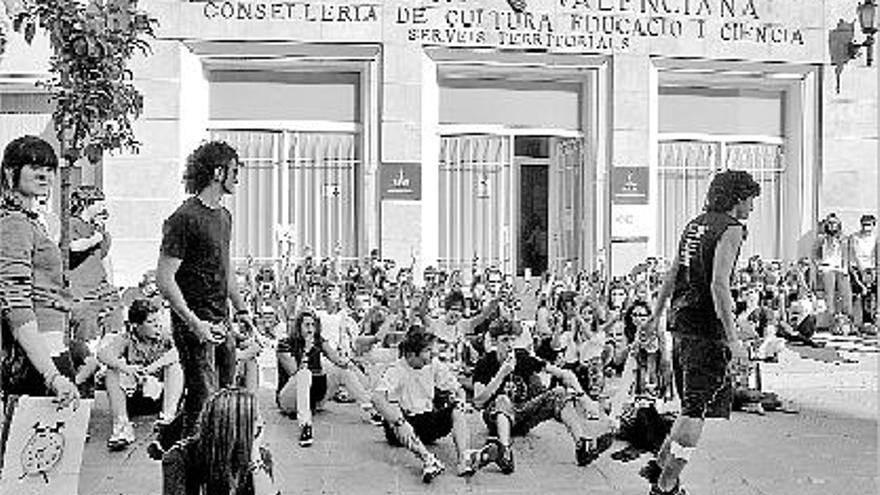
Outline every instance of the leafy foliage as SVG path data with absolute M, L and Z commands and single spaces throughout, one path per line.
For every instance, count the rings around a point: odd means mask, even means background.
M 156 20 L 138 8 L 137 0 L 13 0 L 22 8 L 10 13 L 13 18 L 13 28 L 24 35 L 26 42 L 31 43 L 38 27 L 46 29 L 53 52 L 50 61 L 50 78 L 41 84 L 48 89 L 55 106 L 53 118 L 59 142 L 63 143 L 66 159 L 73 161 L 88 149 L 89 158 L 103 150 L 127 150 L 137 152 L 140 144 L 134 136 L 132 122 L 139 117 L 143 109 L 143 97 L 133 84 L 133 75 L 127 64 L 137 52 L 149 55 L 150 48 L 146 38 L 155 36 Z

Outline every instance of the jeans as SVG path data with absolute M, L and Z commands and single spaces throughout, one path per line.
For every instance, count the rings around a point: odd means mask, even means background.
M 190 329 L 184 324 L 175 320 L 173 324 L 173 336 L 183 370 L 186 393 L 183 405 L 183 433 L 185 437 L 195 433 L 198 418 L 203 406 L 210 396 L 220 389 L 232 386 L 235 377 L 236 363 L 234 341 L 230 332 L 227 332 L 225 341 L 219 344 L 200 342 Z
M 838 313 L 842 313 L 851 318 L 853 314 L 852 293 L 851 283 L 847 272 L 838 269 L 827 267 L 820 267 L 820 271 L 822 275 L 823 281 L 825 298 L 828 314 L 832 317 Z M 838 307 L 837 301 L 840 297 L 842 307 Z

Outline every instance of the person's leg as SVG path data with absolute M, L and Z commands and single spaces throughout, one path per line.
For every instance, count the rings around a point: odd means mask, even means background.
M 456 449 L 460 459 L 463 458 L 466 452 L 469 448 L 470 435 L 466 417 L 464 413 L 459 407 L 456 407 L 451 410 L 453 439 Z
M 183 411 L 183 436 L 187 437 L 195 433 L 198 417 L 204 404 L 210 395 L 217 390 L 217 373 L 215 369 L 215 346 L 197 341 L 188 328 L 175 328 L 173 335 L 184 377 L 184 387 L 187 392 L 184 398 Z
M 182 397 L 184 388 L 184 379 L 183 370 L 178 361 L 163 368 L 163 408 L 160 417 L 160 421 L 170 422 L 176 417 L 181 397 Z
M 114 423 L 119 419 L 126 421 L 128 420 L 126 395 L 122 387 L 120 378 L 121 374 L 118 370 L 109 367 L 106 372 L 106 380 L 105 385 L 110 408 Z
M 229 388 L 234 386 L 237 366 L 236 365 L 236 355 L 235 342 L 231 330 L 227 324 L 227 332 L 225 340 L 221 343 L 214 346 L 214 357 L 213 362 L 216 367 L 217 389 L 224 388 Z
M 289 416 L 298 415 L 298 404 L 297 381 L 294 377 L 290 377 L 277 394 L 277 403 L 282 413 Z
M 657 488 L 663 491 L 671 491 L 678 485 L 681 473 L 695 450 L 703 429 L 705 418 L 729 418 L 733 397 L 732 381 L 728 376 L 730 357 L 730 351 L 725 343 L 705 340 L 700 338 L 680 337 L 674 342 L 677 364 L 681 369 L 682 382 L 681 401 L 681 415 L 674 423 L 658 454 L 657 460 L 660 471 L 656 481 Z
M 663 468 L 656 485 L 662 490 L 669 491 L 675 488 L 679 481 L 681 473 L 695 450 L 703 429 L 704 419 L 679 416 L 673 425 L 672 429 L 664 442 L 658 455 L 658 463 Z
M 305 368 L 299 370 L 290 381 L 294 382 L 296 402 L 295 410 L 297 414 L 298 423 L 301 428 L 306 425 L 312 425 L 312 414 L 310 402 L 312 385 L 313 379 L 312 372 Z
M 355 366 L 345 369 L 338 369 L 338 374 L 339 380 L 349 393 L 351 397 L 355 398 L 358 403 L 363 404 L 371 402 L 370 396 L 366 389 L 365 385 L 368 381 L 367 377 Z
M 511 443 L 513 404 L 509 397 L 505 395 L 499 395 L 495 400 L 495 404 L 494 408 L 497 413 L 495 416 L 495 427 L 499 443 L 503 446 L 509 447 Z
M 839 271 L 836 276 L 837 278 L 837 285 L 839 289 L 839 296 L 841 299 L 841 311 L 852 321 L 854 313 L 853 312 L 853 297 L 851 281 L 848 272 L 844 271 Z
M 826 268 L 821 270 L 821 274 L 824 288 L 824 297 L 826 304 L 826 309 L 828 314 L 833 317 L 836 312 L 836 307 L 835 302 L 836 296 L 835 285 L 836 279 L 834 271 Z

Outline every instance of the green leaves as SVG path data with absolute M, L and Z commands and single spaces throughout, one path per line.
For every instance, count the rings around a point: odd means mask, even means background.
M 91 0 L 86 6 L 79 0 L 35 0 L 22 4 L 21 10 L 14 18 L 13 27 L 17 32 L 21 32 L 28 43 L 32 42 L 38 26 L 47 31 L 53 52 L 50 62 L 50 78 L 40 84 L 48 90 L 55 105 L 53 117 L 59 141 L 63 143 L 67 158 L 76 159 L 89 146 L 89 159 L 94 159 L 97 150 L 126 150 L 137 153 L 140 144 L 134 136 L 132 122 L 140 116 L 143 110 L 143 97 L 133 85 L 133 75 L 127 66 L 135 51 L 148 55 L 151 51 L 147 38 L 154 38 L 157 21 L 138 8 L 137 0 Z

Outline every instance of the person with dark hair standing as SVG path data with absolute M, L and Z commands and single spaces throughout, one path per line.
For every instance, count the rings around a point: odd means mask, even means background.
M 250 312 L 239 292 L 234 271 L 230 267 L 231 213 L 221 204 L 222 196 L 232 194 L 238 181 L 239 161 L 237 152 L 225 142 L 214 141 L 202 144 L 188 157 L 184 179 L 186 192 L 192 194 L 165 222 L 157 270 L 157 283 L 162 294 L 172 307 L 172 334 L 184 372 L 185 395 L 183 410 L 183 435 L 193 434 L 199 413 L 208 397 L 219 389 L 232 386 L 236 367 L 234 339 L 229 324 L 227 299 L 236 310 L 235 319 L 252 327 Z
M 0 400 L 0 406 L 5 406 L 5 398 L 14 395 L 57 396 L 63 405 L 78 401 L 79 393 L 73 382 L 73 367 L 65 340 L 71 299 L 63 284 L 61 252 L 40 221 L 36 208 L 38 197 L 49 195 L 58 165 L 57 156 L 49 143 L 37 136 L 23 136 L 10 142 L 5 149 L 0 167 Z
M 690 221 L 685 227 L 680 239 L 677 253 L 659 294 L 654 310 L 647 324 L 656 326 L 660 316 L 671 296 L 671 327 L 673 338 L 673 363 L 676 386 L 682 401 L 682 411 L 664 442 L 656 460 L 652 460 L 640 473 L 652 483 L 650 495 L 676 495 L 685 493 L 680 484 L 680 475 L 696 448 L 706 418 L 729 418 L 732 404 L 732 390 L 728 369 L 731 359 L 744 359 L 746 355 L 738 335 L 734 317 L 734 304 L 731 292 L 731 281 L 746 231 L 744 223 L 753 209 L 753 201 L 760 193 L 760 187 L 746 171 L 728 170 L 717 174 L 710 184 L 703 213 Z

